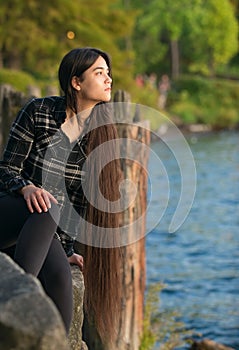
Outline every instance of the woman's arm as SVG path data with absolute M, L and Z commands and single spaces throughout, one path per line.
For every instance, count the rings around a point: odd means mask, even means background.
M 38 212 L 47 211 L 51 206 L 50 201 L 57 203 L 56 199 L 48 192 L 43 189 L 36 186 L 29 180 L 24 178 L 22 174 L 24 163 L 28 157 L 32 147 L 35 137 L 34 117 L 35 107 L 34 100 L 32 100 L 21 109 L 11 128 L 8 141 L 4 151 L 2 160 L 0 162 L 0 184 L 3 189 L 13 194 L 17 194 L 19 193 L 23 195 L 28 207 L 29 211 L 32 212 L 35 210 Z
M 34 139 L 34 126 L 33 115 L 34 111 L 33 102 L 30 102 L 24 107 L 20 110 L 18 114 L 16 119 L 12 125 L 9 135 L 8 141 L 4 151 L 2 159 L 0 162 L 0 177 L 1 187 L 7 191 L 12 193 L 16 193 L 23 187 L 32 184 L 32 182 L 22 176 L 23 165 L 29 154 L 31 150 Z
M 82 256 L 78 254 L 74 253 L 69 257 L 68 256 L 68 260 L 70 264 L 74 265 L 78 265 L 83 272 L 84 263 L 84 260 Z

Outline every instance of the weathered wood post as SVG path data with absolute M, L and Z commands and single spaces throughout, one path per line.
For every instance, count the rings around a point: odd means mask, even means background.
M 0 84 L 0 149 L 4 146 L 7 140 L 11 124 L 16 114 L 20 108 L 27 100 L 26 96 L 22 93 L 13 89 L 12 86 L 6 84 L 2 84 L 1 86 Z
M 126 158 L 121 161 L 124 178 L 129 180 L 135 186 L 136 194 L 135 199 L 123 213 L 123 225 L 128 225 L 127 234 L 129 244 L 123 246 L 122 282 L 123 288 L 122 294 L 123 306 L 117 342 L 115 349 L 126 350 L 139 350 L 143 327 L 143 315 L 146 272 L 145 253 L 145 234 L 146 228 L 145 215 L 147 203 L 147 178 L 148 148 L 150 141 L 150 134 L 148 121 L 133 123 L 134 120 L 139 121 L 139 111 L 137 106 L 130 103 L 130 96 L 123 91 L 117 91 L 114 97 L 115 107 L 115 121 L 119 122 L 118 127 L 118 132 L 119 136 L 123 141 L 122 147 L 126 147 L 124 153 Z M 131 150 L 132 144 L 136 147 L 137 152 L 133 152 L 134 158 L 133 160 Z M 132 108 L 135 110 L 132 116 Z

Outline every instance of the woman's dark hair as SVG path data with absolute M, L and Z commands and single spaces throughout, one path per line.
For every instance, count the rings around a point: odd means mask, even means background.
M 76 90 L 73 88 L 71 83 L 74 76 L 78 77 L 82 81 L 84 80 L 83 73 L 95 63 L 99 56 L 101 56 L 104 58 L 109 69 L 109 75 L 111 78 L 111 62 L 108 54 L 96 48 L 86 47 L 84 48 L 77 48 L 72 50 L 66 54 L 63 58 L 59 67 L 58 74 L 59 81 L 61 89 L 66 97 L 66 103 L 68 107 L 76 113 L 77 113 L 76 98 Z
M 114 233 L 120 225 L 120 214 L 107 212 L 97 209 L 97 204 L 99 200 L 96 189 L 96 184 L 97 180 L 94 175 L 100 173 L 99 183 L 100 189 L 103 196 L 110 201 L 114 201 L 118 199 L 119 195 L 119 186 L 121 179 L 121 170 L 117 145 L 117 130 L 112 120 L 107 103 L 100 103 L 92 110 L 89 125 L 88 139 L 86 152 L 88 156 L 98 147 L 107 141 L 111 141 L 111 146 L 108 151 L 114 160 L 105 166 L 103 164 L 103 155 L 95 161 L 88 162 L 87 171 L 89 175 L 86 180 L 86 187 L 95 205 L 87 203 L 86 221 L 89 225 L 83 226 L 80 235 L 87 235 L 87 243 L 84 247 L 84 275 L 85 289 L 84 308 L 89 322 L 94 324 L 103 342 L 109 343 L 117 334 L 118 320 L 121 307 L 121 249 L 116 244 L 112 244 L 112 248 L 96 247 L 90 243 L 94 241 L 94 235 L 98 233 L 91 231 L 92 223 L 95 228 L 112 228 Z M 71 84 L 72 79 L 75 75 L 84 81 L 84 73 L 88 68 L 92 66 L 100 55 L 104 58 L 109 69 L 109 74 L 111 77 L 111 63 L 108 55 L 104 52 L 98 49 L 92 48 L 78 48 L 69 52 L 63 59 L 59 68 L 59 79 L 61 87 L 66 97 L 67 106 L 77 113 L 76 100 L 76 91 Z

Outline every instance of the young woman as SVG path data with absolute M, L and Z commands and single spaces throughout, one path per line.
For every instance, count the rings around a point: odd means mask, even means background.
M 62 317 L 67 334 L 69 332 L 72 316 L 72 285 L 70 263 L 78 265 L 83 269 L 83 257 L 74 252 L 74 235 L 87 237 L 88 232 L 81 232 L 80 217 L 96 227 L 117 227 L 118 223 L 117 214 L 104 213 L 87 201 L 82 184 L 87 182 L 85 188 L 94 193 L 94 177 L 91 173 L 100 169 L 101 164 L 100 160 L 83 168 L 88 155 L 102 143 L 118 138 L 114 124 L 109 123 L 109 114 L 96 110 L 103 103 L 110 101 L 112 80 L 110 59 L 106 53 L 94 48 L 77 48 L 65 55 L 59 67 L 59 82 L 64 95 L 33 99 L 22 108 L 12 126 L 9 137 L 0 165 L 0 250 L 16 245 L 14 259 L 26 272 L 39 278 L 45 290 L 57 307 Z M 89 244 L 85 246 L 84 267 L 86 290 L 85 307 L 97 326 L 100 334 L 104 337 L 113 327 L 119 299 L 119 259 L 118 249 L 105 249 L 101 247 L 94 247 Z M 117 160 L 110 163 L 101 174 L 101 191 L 108 200 L 114 199 L 120 179 L 119 164 Z

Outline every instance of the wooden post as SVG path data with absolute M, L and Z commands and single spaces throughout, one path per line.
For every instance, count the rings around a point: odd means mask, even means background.
M 147 163 L 147 156 L 142 146 L 142 150 L 138 154 L 134 161 L 123 161 L 122 168 L 126 179 L 129 179 L 132 183 L 136 185 L 137 194 L 134 202 L 124 211 L 123 218 L 123 225 L 129 225 L 127 234 L 129 240 L 129 244 L 123 247 L 122 281 L 123 289 L 123 293 L 122 297 L 123 303 L 123 307 L 121 315 L 121 321 L 119 329 L 118 342 L 116 349 L 124 350 L 128 349 L 133 350 L 138 350 L 143 328 L 143 311 L 146 273 L 145 260 L 145 219 L 141 220 L 138 225 L 130 225 L 136 222 L 141 216 L 145 214 L 147 199 L 147 176 L 145 170 Z M 119 134 L 132 140 L 139 140 L 144 144 L 149 142 L 149 136 L 147 130 L 138 125 L 132 126 L 125 126 L 121 125 L 119 128 Z M 144 169 L 138 164 L 145 164 Z M 135 241 L 136 236 L 141 238 Z M 139 232 L 134 232 L 135 229 Z
M 122 294 L 123 305 L 120 322 L 117 343 L 114 349 L 127 350 L 125 349 L 135 350 L 139 349 L 143 328 L 145 282 L 146 278 L 145 245 L 145 240 L 144 236 L 146 231 L 145 214 L 147 203 L 147 174 L 146 172 L 148 160 L 148 148 L 150 141 L 150 134 L 148 122 L 140 122 L 132 124 L 135 119 L 139 120 L 139 111 L 136 105 L 131 105 L 129 95 L 121 91 L 115 93 L 114 102 L 119 102 L 119 106 L 115 106 L 117 112 L 115 116 L 116 120 L 121 122 L 118 126 L 118 131 L 119 137 L 123 139 L 123 147 L 127 147 L 124 151 L 126 158 L 122 160 L 121 164 L 125 179 L 130 180 L 136 187 L 136 195 L 135 199 L 129 207 L 123 212 L 123 225 L 128 225 L 127 234 L 129 244 L 123 247 L 122 282 L 123 289 Z M 134 159 L 127 159 L 127 155 L 131 153 L 132 142 L 137 144 L 137 153 L 134 154 Z M 142 218 L 138 225 L 130 225 L 136 222 L 138 218 Z M 132 115 L 132 109 L 130 105 L 135 108 L 134 115 Z M 141 238 L 135 241 L 136 236 Z M 122 111 L 121 115 L 118 110 Z
M 125 179 L 133 183 L 137 194 L 133 201 L 130 200 L 136 194 L 128 190 L 129 207 L 125 209 L 122 215 L 122 226 L 126 228 L 124 232 L 125 242 L 122 248 L 122 307 L 121 311 L 117 338 L 114 344 L 107 345 L 102 343 L 94 326 L 88 324 L 85 317 L 85 327 L 84 331 L 87 336 L 87 345 L 90 350 L 138 350 L 139 348 L 143 329 L 144 305 L 144 298 L 146 274 L 145 249 L 145 238 L 144 238 L 146 227 L 145 218 L 145 214 L 147 203 L 147 174 L 146 172 L 148 160 L 148 148 L 150 141 L 150 134 L 148 121 L 133 123 L 133 120 L 139 120 L 139 107 L 130 103 L 130 95 L 122 90 L 116 92 L 114 99 L 114 116 L 118 131 L 122 153 L 121 166 Z M 137 143 L 137 151 L 132 159 L 131 151 L 132 143 Z M 139 224 L 134 224 L 140 217 Z M 132 114 L 132 106 L 134 110 Z
M 30 97 L 27 97 L 22 93 L 13 89 L 12 86 L 6 84 L 2 84 L 1 86 L 0 84 L 0 148 L 2 149 L 5 145 L 8 138 L 9 133 L 11 125 L 16 115 L 19 110 L 27 101 Z

